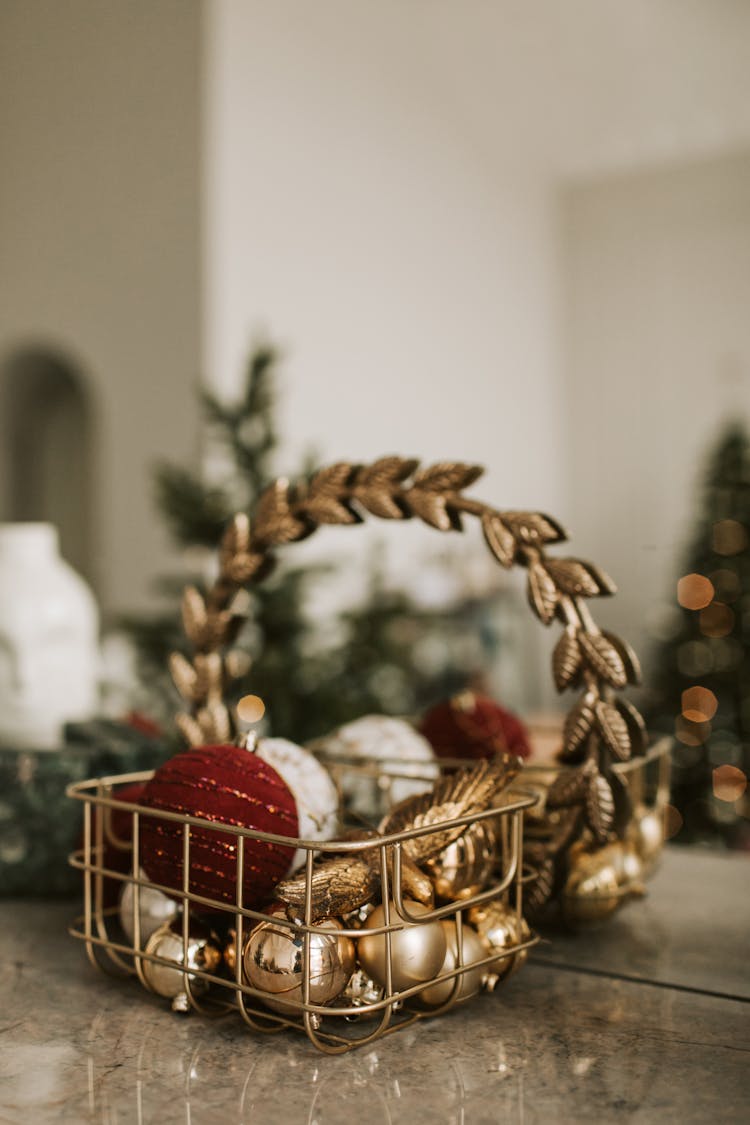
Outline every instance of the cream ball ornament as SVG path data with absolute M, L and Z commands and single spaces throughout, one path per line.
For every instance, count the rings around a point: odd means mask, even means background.
M 139 901 L 140 943 L 142 947 L 159 927 L 176 919 L 180 913 L 179 904 L 156 889 L 148 886 L 138 886 L 132 882 L 125 882 L 120 896 L 119 913 L 121 925 L 131 945 L 135 944 L 135 918 L 136 896 Z M 146 873 L 141 869 L 139 878 L 147 880 Z
M 416 923 L 405 923 L 397 913 L 395 903 L 390 903 L 390 924 L 402 927 L 391 932 L 391 950 L 392 986 L 395 991 L 405 990 L 429 980 L 437 975 L 445 959 L 447 945 L 445 932 L 439 921 Z M 357 955 L 361 966 L 370 978 L 382 986 L 387 988 L 387 970 L 388 954 L 385 934 L 374 934 L 367 932 L 357 939 Z M 386 925 L 384 908 L 381 904 L 367 917 L 366 926 L 368 930 L 380 928 Z M 404 900 L 404 905 L 409 913 L 416 916 L 430 913 L 429 908 L 410 900 Z
M 307 840 L 329 840 L 336 837 L 339 827 L 339 797 L 331 776 L 311 752 L 283 738 L 269 737 L 259 739 L 254 752 L 273 768 L 284 781 L 294 796 L 297 808 L 299 838 Z M 294 871 L 305 863 L 307 851 L 299 847 L 295 852 L 289 871 Z

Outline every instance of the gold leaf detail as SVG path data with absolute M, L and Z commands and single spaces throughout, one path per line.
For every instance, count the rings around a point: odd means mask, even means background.
M 545 564 L 548 572 L 562 592 L 570 596 L 589 597 L 595 596 L 602 592 L 598 582 L 591 574 L 586 564 L 576 559 L 548 559 Z
M 520 760 L 512 755 L 497 755 L 491 759 L 484 759 L 473 767 L 440 778 L 429 792 L 407 798 L 395 806 L 386 816 L 379 827 L 379 832 L 386 834 L 433 825 L 436 831 L 404 841 L 402 850 L 416 862 L 420 863 L 436 855 L 466 831 L 466 825 L 441 830 L 440 823 L 472 813 L 482 811 L 490 805 L 495 796 L 511 782 L 520 769 Z
M 581 653 L 576 634 L 566 630 L 561 636 L 555 647 L 552 658 L 553 674 L 557 690 L 561 692 L 574 682 L 581 665 Z
M 643 754 L 647 748 L 649 740 L 646 725 L 640 713 L 628 699 L 617 699 L 615 705 L 627 724 L 630 738 L 632 753 L 638 755 Z
M 195 718 L 185 713 L 178 713 L 175 719 L 176 724 L 179 731 L 187 745 L 191 747 L 199 747 L 206 744 L 206 738 L 200 725 Z
M 548 624 L 553 620 L 558 602 L 558 591 L 555 583 L 541 563 L 531 562 L 528 571 L 528 584 L 527 589 L 529 602 L 540 619 L 544 624 Z
M 354 466 L 348 462 L 338 462 L 321 469 L 313 476 L 309 486 L 309 497 L 324 496 L 340 497 L 345 490 L 354 471 Z
M 252 662 L 250 655 L 245 651 L 241 649 L 233 649 L 225 655 L 224 662 L 226 676 L 229 682 L 242 678 L 249 672 Z
M 589 783 L 590 770 L 587 763 L 582 768 L 574 770 L 564 770 L 560 772 L 548 790 L 546 800 L 546 807 L 551 810 L 568 807 L 582 803 L 585 799 Z
M 250 543 L 251 531 L 249 517 L 244 513 L 237 513 L 229 523 L 222 537 L 220 551 L 223 559 L 227 559 L 240 552 L 247 552 Z
M 596 706 L 596 714 L 598 727 L 604 742 L 616 758 L 621 761 L 629 760 L 631 753 L 631 742 L 627 722 L 616 707 L 603 701 L 599 701 Z
M 590 668 L 602 679 L 613 687 L 622 689 L 627 683 L 627 675 L 625 665 L 618 651 L 608 638 L 601 634 L 589 634 L 582 630 L 579 635 L 580 647 Z
M 498 513 L 488 510 L 482 513 L 481 522 L 484 537 L 491 551 L 501 564 L 506 567 L 511 567 L 514 561 L 516 547 L 515 538 Z
M 355 498 L 366 510 L 377 517 L 385 519 L 405 519 L 408 513 L 389 492 L 382 488 L 358 486 L 354 491 Z
M 603 635 L 617 651 L 623 663 L 626 674 L 627 682 L 633 685 L 638 685 L 641 681 L 641 668 L 639 660 L 635 652 L 628 642 L 608 631 L 603 631 Z
M 224 573 L 231 582 L 237 585 L 245 585 L 259 572 L 266 562 L 266 558 L 263 554 L 241 551 L 227 558 L 224 564 Z
M 361 522 L 361 518 L 343 502 L 332 495 L 321 493 L 321 494 L 309 497 L 304 504 L 305 514 L 317 524 L 343 525 Z
M 482 474 L 484 469 L 480 466 L 458 462 L 439 462 L 422 470 L 414 477 L 413 486 L 421 490 L 434 491 L 443 493 L 463 490 L 479 478 Z
M 535 546 L 548 543 L 561 542 L 567 540 L 567 534 L 562 525 L 551 517 L 542 513 L 518 511 L 506 511 L 501 513 L 502 517 L 514 533 L 515 538 L 526 545 Z
M 586 796 L 585 808 L 586 812 L 586 821 L 598 844 L 605 844 L 613 825 L 615 808 L 612 790 L 606 779 L 599 773 L 590 775 Z
M 197 677 L 196 672 L 191 663 L 180 652 L 172 652 L 169 657 L 169 666 L 172 679 L 180 695 L 187 701 L 192 701 L 195 697 L 195 689 Z
M 555 873 L 555 865 L 553 857 L 546 857 L 536 868 L 536 877 L 530 884 L 526 892 L 524 902 L 526 908 L 531 911 L 537 911 L 547 903 L 551 897 L 554 885 Z
M 395 456 L 387 456 L 377 460 L 371 465 L 362 467 L 357 474 L 357 483 L 378 485 L 399 483 L 412 475 L 419 463 L 417 459 L 408 459 Z
M 305 537 L 309 530 L 308 525 L 294 516 L 292 512 L 289 497 L 289 482 L 281 477 L 264 491 L 258 501 L 254 522 L 255 537 L 264 542 L 275 544 L 295 541 Z
M 447 508 L 447 498 L 440 493 L 412 488 L 405 495 L 406 502 L 414 514 L 430 525 L 442 531 L 452 530 L 453 522 Z
M 196 587 L 189 585 L 184 588 L 181 605 L 183 625 L 186 634 L 190 641 L 197 647 L 201 647 L 204 643 L 207 620 L 207 611 L 205 601 L 203 597 Z
M 566 717 L 563 733 L 563 744 L 566 755 L 572 754 L 582 746 L 592 729 L 595 719 L 594 700 L 588 693 L 579 699 Z

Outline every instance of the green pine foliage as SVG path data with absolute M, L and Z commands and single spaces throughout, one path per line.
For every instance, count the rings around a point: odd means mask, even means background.
M 252 606 L 247 625 L 237 642 L 252 658 L 248 674 L 234 685 L 234 699 L 250 691 L 264 698 L 273 733 L 302 743 L 366 712 L 409 713 L 466 685 L 466 673 L 450 658 L 448 645 L 444 667 L 421 672 L 414 651 L 426 632 L 439 633 L 455 627 L 461 606 L 446 615 L 417 609 L 405 593 L 386 589 L 376 553 L 371 564 L 368 593 L 361 604 L 342 613 L 337 625 L 337 644 L 321 644 L 307 610 L 316 580 L 333 567 L 280 565 L 270 578 L 251 591 Z M 272 347 L 260 347 L 250 357 L 243 393 L 236 402 L 227 404 L 204 392 L 200 400 L 211 440 L 223 448 L 229 468 L 221 483 L 207 485 L 199 474 L 179 465 L 161 464 L 156 471 L 155 493 L 158 509 L 176 543 L 185 548 L 204 548 L 207 560 L 216 549 L 228 519 L 235 511 L 252 511 L 262 490 L 275 476 L 272 462 L 278 441 L 274 420 L 274 379 L 278 356 Z M 130 617 L 123 623 L 137 649 L 142 684 L 147 685 L 153 713 L 168 723 L 179 702 L 166 669 L 169 652 L 186 650 L 180 624 L 179 595 L 187 581 L 202 586 L 201 577 L 187 572 L 159 580 L 166 610 L 149 618 Z
M 747 791 L 736 800 L 722 799 L 713 782 L 722 776 L 713 772 L 723 766 L 750 776 L 750 440 L 744 426 L 734 422 L 722 433 L 708 461 L 695 533 L 681 570 L 680 605 L 670 637 L 663 642 L 655 660 L 649 721 L 652 729 L 675 734 L 672 802 L 684 820 L 677 841 L 722 839 L 731 846 L 750 846 Z M 732 779 L 742 788 L 741 774 L 729 771 L 730 791 Z M 696 575 L 709 580 L 709 586 L 688 576 Z

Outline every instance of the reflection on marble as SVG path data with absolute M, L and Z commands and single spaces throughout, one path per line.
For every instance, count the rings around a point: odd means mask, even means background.
M 545 932 L 551 943 L 538 949 L 540 961 L 584 968 L 750 999 L 750 856 L 667 846 L 657 871 L 649 882 L 647 897 L 627 904 L 605 924 L 573 934 L 562 931 Z
M 427 1021 L 344 1057 L 322 1057 L 301 1035 L 255 1036 L 234 1016 L 211 1022 L 197 1016 L 177 1017 L 132 981 L 118 981 L 95 972 L 85 960 L 82 946 L 64 934 L 70 906 L 7 902 L 0 906 L 0 1123 L 40 1125 L 57 1122 L 91 1125 L 212 1125 L 216 1122 L 297 1125 L 438 1125 L 565 1122 L 744 1121 L 750 1119 L 750 1088 L 746 1077 L 750 1039 L 749 1009 L 741 1002 L 554 969 L 531 963 L 492 996 L 483 996 L 450 1015 Z

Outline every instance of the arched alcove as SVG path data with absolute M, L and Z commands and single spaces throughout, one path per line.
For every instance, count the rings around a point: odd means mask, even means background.
M 90 581 L 94 579 L 93 538 L 93 406 L 88 385 L 80 369 L 66 356 L 45 348 L 26 347 L 11 354 L 0 367 L 0 422 L 3 440 L 0 449 L 0 518 L 10 521 L 42 520 L 55 524 L 59 531 L 63 556 Z

